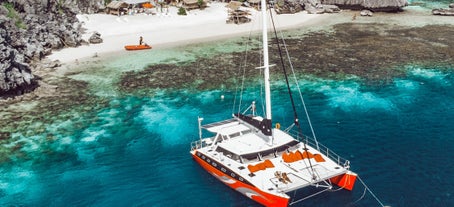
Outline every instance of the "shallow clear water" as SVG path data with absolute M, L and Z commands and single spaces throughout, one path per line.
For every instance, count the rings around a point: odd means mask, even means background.
M 416 5 L 431 9 L 440 8 L 448 8 L 448 6 L 450 3 L 454 3 L 450 0 L 407 0 L 408 4 L 411 5 Z

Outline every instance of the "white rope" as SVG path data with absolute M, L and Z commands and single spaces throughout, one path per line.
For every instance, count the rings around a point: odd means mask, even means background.
M 245 56 L 243 65 L 239 67 L 238 74 L 240 74 L 242 68 L 242 77 L 240 89 L 238 108 L 237 113 L 240 113 L 241 111 L 242 102 L 243 98 L 244 90 L 245 76 L 246 68 L 248 60 L 248 54 L 250 46 L 252 34 L 253 32 L 254 24 L 252 24 L 250 28 L 249 33 L 248 40 L 246 41 L 245 50 Z M 235 109 L 236 96 L 238 92 L 238 86 L 237 86 L 234 100 L 233 105 L 232 112 L 236 111 L 235 110 L 234 107 Z
M 363 193 L 360 198 L 353 202 L 348 205 L 351 206 L 352 206 L 358 202 L 363 199 L 367 191 L 367 187 L 366 189 L 365 187 Z
M 366 191 L 367 190 L 369 192 L 380 205 L 381 207 L 385 207 L 385 206 L 372 191 L 363 181 L 359 176 L 357 176 L 358 180 L 364 185 Z M 355 201 L 356 202 L 357 202 L 362 199 L 361 197 L 359 200 Z M 364 196 L 365 195 L 361 196 L 364 197 Z

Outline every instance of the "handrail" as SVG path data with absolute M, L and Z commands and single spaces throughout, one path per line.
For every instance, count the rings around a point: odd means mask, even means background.
M 306 135 L 302 135 L 305 137 L 297 136 L 298 132 L 294 129 L 291 129 L 285 132 L 289 133 L 288 134 L 296 138 L 298 141 L 303 142 L 308 145 L 316 149 L 318 143 L 318 145 L 320 153 L 324 154 L 326 156 L 337 163 L 338 165 L 342 165 L 344 168 L 349 169 L 350 161 L 340 156 L 333 151 L 327 147 L 320 143 L 315 141 L 312 137 Z M 191 151 L 205 147 L 210 144 L 206 143 L 206 140 L 211 138 L 204 138 L 206 139 L 198 140 L 191 142 Z
M 191 151 L 194 150 L 202 148 L 207 146 L 210 145 L 210 142 L 206 142 L 212 139 L 213 137 L 210 138 L 205 138 L 201 140 L 196 140 L 191 142 Z
M 197 140 L 192 142 L 191 143 L 191 151 L 198 149 L 200 149 L 202 144 L 200 143 L 202 143 L 201 140 Z
M 340 156 L 330 149 L 322 144 L 316 141 L 311 136 L 303 135 L 305 137 L 297 136 L 298 132 L 296 130 L 292 129 L 286 132 L 288 133 L 288 134 L 294 137 L 301 142 L 305 142 L 308 145 L 317 149 L 316 147 L 318 146 L 320 152 L 329 158 L 334 161 L 339 165 L 341 165 L 348 169 L 350 161 Z

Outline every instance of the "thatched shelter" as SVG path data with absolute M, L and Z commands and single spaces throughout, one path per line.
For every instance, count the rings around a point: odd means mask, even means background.
M 229 9 L 233 11 L 236 10 L 237 10 L 241 7 L 242 3 L 243 2 L 235 1 L 231 1 L 225 6 Z
M 261 4 L 261 0 L 247 0 L 248 3 L 253 7 L 257 9 L 260 9 Z
M 250 22 L 252 20 L 248 17 L 252 14 L 247 10 L 241 10 L 240 8 L 242 4 L 242 2 L 236 1 L 230 1 L 226 6 L 228 9 L 228 18 L 226 21 L 226 23 L 233 23 L 238 24 Z
M 150 3 L 150 0 L 123 0 L 123 2 L 125 2 L 129 4 L 130 5 L 139 5 L 145 3 Z
M 106 13 L 109 14 L 120 15 L 127 12 L 127 9 L 129 5 L 128 3 L 121 1 L 111 1 L 106 7 Z
M 322 5 L 323 4 L 327 4 L 336 5 L 340 7 L 341 8 L 362 9 L 369 9 L 373 11 L 397 11 L 408 5 L 408 1 L 406 0 L 321 0 Z
M 183 4 L 182 2 L 183 8 L 184 8 L 188 10 L 195 9 L 199 9 L 206 8 L 207 6 L 207 0 L 202 0 L 200 3 L 199 0 L 183 0 Z

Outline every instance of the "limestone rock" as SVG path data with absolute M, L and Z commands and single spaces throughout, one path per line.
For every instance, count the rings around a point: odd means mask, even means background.
M 450 8 L 444 9 L 445 8 L 441 8 L 439 9 L 433 9 L 432 12 L 433 15 L 450 16 L 454 16 L 454 8 Z
M 275 5 L 275 10 L 277 14 L 281 14 L 288 13 L 292 14 L 295 13 L 302 11 L 303 9 L 299 1 L 297 0 L 278 0 Z
M 95 31 L 90 37 L 89 39 L 89 43 L 94 44 L 98 44 L 103 42 L 103 38 L 102 40 L 101 35 L 100 33 Z
M 75 47 L 81 45 L 82 41 L 81 31 L 81 25 L 75 15 L 82 12 L 91 13 L 99 11 L 103 6 L 103 0 L 60 0 L 56 1 L 42 0 L 2 0 L 0 7 L 0 97 L 4 96 L 19 95 L 31 90 L 37 87 L 37 82 L 35 77 L 32 72 L 39 62 L 54 49 L 59 49 L 65 47 Z M 8 9 L 12 9 L 15 15 L 11 16 Z M 4 5 L 9 5 L 7 9 Z
M 407 6 L 409 1 L 405 0 L 321 0 L 321 3 L 324 4 L 336 5 L 340 7 L 341 8 L 353 9 L 358 10 L 367 9 L 375 12 L 378 11 L 401 11 L 403 7 Z
M 373 12 L 369 10 L 365 9 L 363 10 L 361 10 L 360 13 L 361 16 L 367 16 L 372 17 L 373 16 Z

